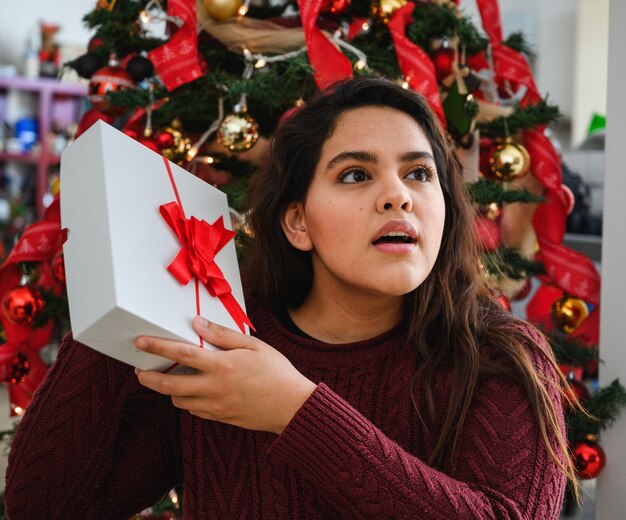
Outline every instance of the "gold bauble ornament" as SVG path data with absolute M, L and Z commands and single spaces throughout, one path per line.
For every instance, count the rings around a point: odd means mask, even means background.
M 213 19 L 219 21 L 225 20 L 234 16 L 238 13 L 238 11 L 242 4 L 242 0 L 203 0 L 203 4 L 208 15 Z
M 396 10 L 400 8 L 406 4 L 408 0 L 378 0 L 371 3 L 371 13 L 374 18 L 377 18 L 385 23 L 388 23 L 391 17 Z
M 557 327 L 565 333 L 570 334 L 576 330 L 584 321 L 589 316 L 589 310 L 584 300 L 577 298 L 564 296 L 552 303 L 550 316 L 552 320 Z
M 493 202 L 480 207 L 480 213 L 490 220 L 493 221 L 497 220 L 502 214 L 502 209 L 497 202 Z
M 489 160 L 490 173 L 494 176 L 505 181 L 510 181 L 524 176 L 529 170 L 531 161 L 529 153 L 523 145 L 515 143 L 508 137 L 503 143 L 498 144 Z
M 226 116 L 221 123 L 217 133 L 217 141 L 231 152 L 240 152 L 248 150 L 253 147 L 259 137 L 258 123 L 252 117 L 245 113 L 233 113 Z
M 180 120 L 174 119 L 169 127 L 166 128 L 163 132 L 169 133 L 172 137 L 172 145 L 161 149 L 160 153 L 169 160 L 178 164 L 182 164 L 186 159 L 187 153 L 191 147 L 191 140 L 184 134 Z

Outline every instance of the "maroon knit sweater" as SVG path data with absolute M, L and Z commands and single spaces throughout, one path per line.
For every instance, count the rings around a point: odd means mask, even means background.
M 280 436 L 247 430 L 198 418 L 173 407 L 170 400 L 139 385 L 132 368 L 66 338 L 56 361 L 22 419 L 10 453 L 5 502 L 9 519 L 124 519 L 159 500 L 166 491 L 183 482 L 185 519 L 330 519 L 334 518 L 521 519 L 558 519 L 566 479 L 550 459 L 538 433 L 525 392 L 511 381 L 497 377 L 481 381 L 447 473 L 430 468 L 425 461 L 436 440 L 434 424 L 421 424 L 410 399 L 409 384 L 415 370 L 414 354 L 404 346 L 406 334 L 401 326 L 370 340 L 344 345 L 330 345 L 300 337 L 286 330 L 274 314 L 258 308 L 252 317 L 259 330 L 258 336 L 286 355 L 303 374 L 320 384 Z M 436 378 L 434 391 L 438 410 L 444 410 L 450 377 L 443 371 Z M 540 370 L 551 377 L 548 367 L 535 356 Z M 425 410 L 424 396 L 417 395 L 418 404 Z M 562 404 L 553 396 L 559 414 Z

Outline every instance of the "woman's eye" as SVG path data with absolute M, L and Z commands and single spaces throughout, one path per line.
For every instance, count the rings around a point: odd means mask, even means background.
M 419 167 L 409 173 L 406 177 L 407 178 L 420 181 L 427 181 L 431 179 L 433 175 L 432 169 L 425 167 Z
M 354 170 L 349 170 L 341 174 L 339 181 L 343 183 L 358 183 L 366 181 L 370 179 L 369 175 L 365 171 L 361 169 L 352 169 Z

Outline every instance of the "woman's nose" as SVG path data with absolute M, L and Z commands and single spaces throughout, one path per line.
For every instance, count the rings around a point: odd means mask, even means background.
M 381 189 L 376 204 L 376 208 L 377 212 L 382 213 L 386 210 L 397 209 L 401 209 L 408 212 L 412 210 L 412 198 L 411 198 L 407 188 L 404 184 L 401 179 L 397 178 L 392 180 L 386 181 L 382 184 Z

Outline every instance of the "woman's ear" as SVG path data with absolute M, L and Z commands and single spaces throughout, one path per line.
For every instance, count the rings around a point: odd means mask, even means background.
M 304 251 L 310 251 L 314 248 L 307 230 L 304 211 L 304 207 L 302 202 L 297 201 L 289 204 L 283 214 L 281 220 L 282 229 L 291 245 L 297 249 Z

